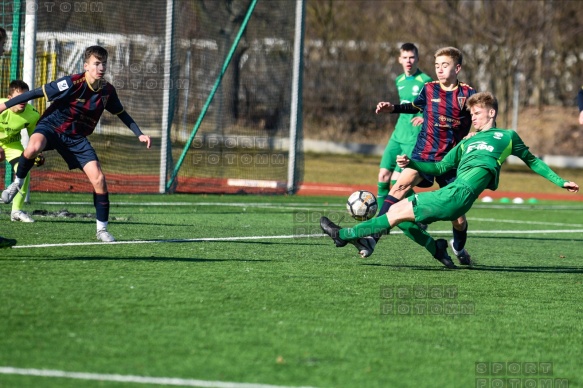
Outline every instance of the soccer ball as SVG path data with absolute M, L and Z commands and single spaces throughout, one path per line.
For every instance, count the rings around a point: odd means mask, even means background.
M 368 191 L 364 190 L 358 190 L 349 196 L 346 205 L 348 211 L 351 216 L 355 219 L 359 221 L 364 221 L 370 219 L 375 216 L 378 208 L 377 200 L 374 194 Z

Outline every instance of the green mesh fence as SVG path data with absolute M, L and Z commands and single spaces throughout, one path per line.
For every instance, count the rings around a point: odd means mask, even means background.
M 289 187 L 290 112 L 296 3 L 288 0 L 196 1 L 167 1 L 44 1 L 40 0 L 34 10 L 22 1 L 22 15 L 36 11 L 37 24 L 36 29 L 35 88 L 62 76 L 83 72 L 83 51 L 88 45 L 103 45 L 109 52 L 107 79 L 115 86 L 126 111 L 134 118 L 144 133 L 152 137 L 154 146 L 148 151 L 119 119 L 105 111 L 96 130 L 89 138 L 99 157 L 112 193 L 161 192 L 161 187 L 171 192 L 197 193 L 206 192 L 229 193 L 247 192 L 286 193 Z M 69 171 L 65 163 L 55 151 L 45 152 L 46 165 L 31 171 L 31 191 L 92 191 L 91 186 L 81 170 Z M 4 0 L 1 6 L 5 28 L 11 30 L 13 2 Z M 2 91 L 5 96 L 9 78 L 4 74 L 11 53 L 7 52 L 2 59 Z M 206 104 L 207 108 L 191 144 L 185 148 Z M 32 101 L 41 113 L 46 109 L 47 101 L 40 99 Z M 295 179 L 298 183 L 302 176 L 301 155 L 295 155 L 299 165 Z M 243 31 L 241 27 L 252 3 L 255 7 Z M 233 47 L 229 65 L 221 75 L 226 58 Z M 222 79 L 209 102 L 209 96 L 220 75 Z M 174 174 L 173 185 L 166 188 Z M 19 38 L 24 42 L 24 28 Z M 238 34 L 241 40 L 234 45 Z

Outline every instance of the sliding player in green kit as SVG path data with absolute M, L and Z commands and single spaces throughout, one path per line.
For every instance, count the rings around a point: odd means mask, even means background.
M 498 107 L 497 100 L 490 92 L 482 92 L 472 96 L 466 101 L 472 117 L 472 122 L 477 132 L 472 136 L 462 141 L 455 147 L 439 162 L 421 162 L 410 160 L 408 156 L 402 155 L 397 158 L 398 166 L 411 168 L 423 173 L 439 176 L 445 172 L 457 167 L 457 178 L 450 184 L 436 191 L 419 193 L 404 199 L 390 207 L 386 217 L 378 217 L 349 228 L 340 228 L 325 217 L 321 217 L 320 224 L 324 232 L 330 236 L 338 247 L 345 246 L 349 241 L 389 230 L 402 222 L 411 221 L 426 223 L 438 221 L 454 220 L 468 211 L 479 196 L 486 189 L 497 190 L 502 162 L 511 154 L 523 160 L 530 169 L 558 186 L 566 189 L 571 192 L 578 192 L 579 186 L 574 182 L 565 180 L 557 175 L 549 166 L 532 154 L 515 131 L 495 128 L 494 125 Z M 447 242 L 441 239 L 432 241 L 428 249 L 436 259 L 449 268 L 457 268 L 447 253 Z

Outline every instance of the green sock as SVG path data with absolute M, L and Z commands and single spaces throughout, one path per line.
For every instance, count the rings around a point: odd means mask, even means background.
M 436 250 L 435 240 L 427 232 L 420 228 L 416 223 L 412 222 L 402 222 L 397 226 L 402 230 L 405 235 L 418 244 L 426 248 L 434 257 Z
M 385 215 L 380 217 L 376 217 L 364 222 L 358 224 L 351 228 L 345 228 L 341 229 L 339 233 L 339 237 L 343 240 L 349 241 L 354 239 L 367 236 L 378 233 L 381 233 L 390 229 L 388 218 Z
M 377 189 L 378 187 L 377 194 L 377 201 L 379 204 L 379 208 L 382 203 L 389 192 L 390 186 L 388 182 L 377 182 Z

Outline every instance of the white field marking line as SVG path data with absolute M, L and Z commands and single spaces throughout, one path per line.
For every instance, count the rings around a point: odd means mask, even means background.
M 312 206 L 317 207 L 323 207 L 323 203 L 273 203 L 269 202 L 257 203 L 246 203 L 236 202 L 238 203 L 228 202 L 118 202 L 112 201 L 112 204 L 127 206 L 191 206 L 195 205 L 206 206 L 214 206 L 221 205 L 238 207 L 253 206 L 260 206 L 279 207 L 283 205 L 290 207 Z M 93 204 L 89 202 L 66 202 L 42 201 L 36 203 L 50 205 L 84 205 L 93 206 Z M 340 204 L 325 205 L 327 207 L 345 207 L 344 203 Z
M 223 205 L 229 207 L 254 208 L 265 208 L 269 209 L 273 208 L 280 209 L 285 209 L 310 211 L 315 209 L 321 209 L 323 208 L 328 210 L 332 207 L 342 208 L 346 205 L 329 205 L 324 208 L 323 204 L 309 203 L 304 204 L 300 203 L 283 204 L 273 203 L 223 203 L 217 202 L 213 203 L 209 202 L 200 202 L 196 203 L 190 202 L 145 202 L 141 203 L 117 202 L 112 202 L 111 205 L 122 206 L 218 206 Z M 39 204 L 52 205 L 82 205 L 93 206 L 93 204 L 86 202 L 38 202 Z
M 477 221 L 488 222 L 505 223 L 520 224 L 539 225 L 560 226 L 579 227 L 583 227 L 583 224 L 575 224 L 555 223 L 540 221 L 530 221 L 508 220 L 503 219 L 483 218 L 468 218 L 468 221 Z
M 472 208 L 487 209 L 502 209 L 525 210 L 534 210 L 533 206 L 537 209 L 546 210 L 566 210 L 575 209 L 579 210 L 583 207 L 577 206 L 577 202 L 573 202 L 573 205 L 543 205 L 539 204 L 533 205 L 527 203 L 523 204 L 502 204 L 498 205 L 478 204 L 473 205 Z
M 267 384 L 243 383 L 216 381 L 163 377 L 152 377 L 131 375 L 105 374 L 78 372 L 70 372 L 57 370 L 29 369 L 10 367 L 0 367 L 0 374 L 48 377 L 64 378 L 99 381 L 108 381 L 145 384 L 165 385 L 212 388 L 293 388 L 288 386 L 271 385 Z M 296 388 L 314 388 L 312 387 L 293 387 Z
M 287 239 L 325 237 L 329 237 L 324 234 L 305 234 L 303 235 L 290 235 L 268 236 L 243 236 L 239 237 L 209 238 L 177 239 L 159 240 L 136 240 L 108 242 L 87 242 L 71 243 L 49 244 L 27 245 L 16 245 L 11 247 L 11 249 L 36 248 L 62 247 L 73 246 L 86 246 L 97 245 L 104 246 L 128 244 L 148 244 L 171 243 L 198 242 L 213 242 L 236 241 Z M 570 230 L 482 230 L 468 231 L 469 234 L 505 234 L 509 235 L 520 234 L 548 234 L 583 233 L 583 229 L 574 229 Z M 434 230 L 429 233 L 436 235 L 451 234 L 451 230 L 444 230 L 438 231 Z M 395 231 L 390 234 L 402 234 L 402 231 Z
M 251 203 L 213 202 L 114 202 L 111 204 L 122 206 L 214 206 L 221 205 L 235 207 L 275 207 L 284 209 L 289 208 L 301 210 L 307 210 L 300 207 L 315 207 L 323 211 L 333 208 L 345 208 L 344 202 L 324 205 L 321 203 Z M 505 204 L 495 205 L 477 204 L 472 207 L 483 209 L 507 209 L 534 210 L 529 204 L 522 205 Z M 536 205 L 536 209 L 547 210 L 560 210 L 583 209 L 583 206 L 567 205 Z M 44 201 L 40 201 L 39 204 L 54 205 L 81 205 L 94 206 L 89 202 Z
M 86 242 L 72 243 L 50 244 L 28 245 L 20 245 L 12 246 L 13 249 L 24 248 L 39 248 L 54 247 L 98 245 L 105 246 L 110 245 L 133 244 L 146 244 L 169 243 L 198 242 L 212 242 L 235 241 L 257 240 L 276 239 L 285 239 L 304 238 L 319 237 L 326 236 L 323 234 L 308 234 L 306 235 L 294 235 L 272 236 L 248 236 L 234 237 L 212 238 L 173 239 L 159 240 L 140 240 L 118 241 L 103 243 L 105 242 Z

